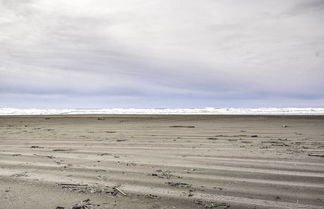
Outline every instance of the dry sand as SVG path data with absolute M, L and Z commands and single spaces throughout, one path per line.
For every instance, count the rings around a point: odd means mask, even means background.
M 90 115 L 88 116 L 4 116 L 0 117 L 0 209 L 55 209 L 61 207 L 66 209 L 75 208 L 124 208 L 135 209 L 184 208 L 188 209 L 211 208 L 292 208 L 324 208 L 324 116 L 182 116 L 106 115 L 102 116 Z

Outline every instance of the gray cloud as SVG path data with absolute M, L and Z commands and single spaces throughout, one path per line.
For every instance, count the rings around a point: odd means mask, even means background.
M 324 17 L 323 1 L 314 0 L 260 1 L 229 1 L 159 0 L 155 1 L 133 0 L 95 0 L 74 0 L 68 1 L 32 0 L 26 1 L 0 0 L 0 106 L 15 106 L 88 107 L 119 107 L 144 106 L 148 107 L 241 106 L 324 106 L 324 28 L 321 21 Z

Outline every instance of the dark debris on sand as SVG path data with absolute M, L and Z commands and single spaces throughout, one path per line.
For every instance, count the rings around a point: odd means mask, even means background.
M 74 207 L 73 205 L 71 209 L 89 209 L 93 207 L 95 205 L 89 201 L 91 200 L 89 199 L 87 199 L 82 201 L 79 203 L 74 205 Z
M 40 146 L 34 145 L 29 148 L 36 149 L 40 149 L 45 148 Z
M 93 203 L 89 200 L 91 199 L 87 199 L 82 201 L 79 203 L 75 204 L 70 208 L 73 209 L 89 209 L 94 208 L 92 207 L 97 205 Z M 65 208 L 61 206 L 58 206 L 54 209 L 65 209 Z
M 157 199 L 160 198 L 156 195 L 151 194 L 147 194 L 143 196 L 146 198 L 153 199 Z
M 200 205 L 205 208 L 208 209 L 215 209 L 213 208 L 217 209 L 215 208 L 220 209 L 225 209 L 230 208 L 230 205 L 227 203 L 217 203 L 208 201 L 198 200 L 194 200 L 194 202 L 195 204 Z
M 181 176 L 177 176 L 172 174 L 171 171 L 167 170 L 164 171 L 160 169 L 156 170 L 156 173 L 152 173 L 151 175 L 159 178 L 163 178 L 170 179 L 171 177 L 178 178 L 182 178 Z
M 181 188 L 191 188 L 192 185 L 186 183 L 178 182 L 169 182 L 165 183 L 168 184 L 170 186 Z

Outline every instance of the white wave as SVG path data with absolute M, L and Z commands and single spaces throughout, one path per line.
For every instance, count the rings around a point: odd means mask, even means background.
M 63 115 L 86 114 L 194 114 L 229 115 L 324 115 L 324 108 L 173 108 L 175 109 L 167 108 L 162 108 L 140 109 L 130 108 L 124 109 L 120 108 L 102 109 L 32 109 L 4 108 L 0 108 L 0 115 Z

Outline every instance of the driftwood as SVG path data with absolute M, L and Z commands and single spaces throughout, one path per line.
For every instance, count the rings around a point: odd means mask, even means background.
M 74 184 L 62 183 L 57 185 L 64 186 L 76 187 L 80 187 L 89 186 L 86 184 Z
M 117 187 L 113 187 L 113 189 L 125 196 L 128 195 L 120 189 L 116 186 Z
M 324 157 L 324 154 L 315 153 L 311 153 L 307 155 L 309 156 L 322 157 Z
M 180 125 L 176 125 L 174 126 L 170 126 L 170 128 L 195 128 L 195 126 L 184 126 Z

